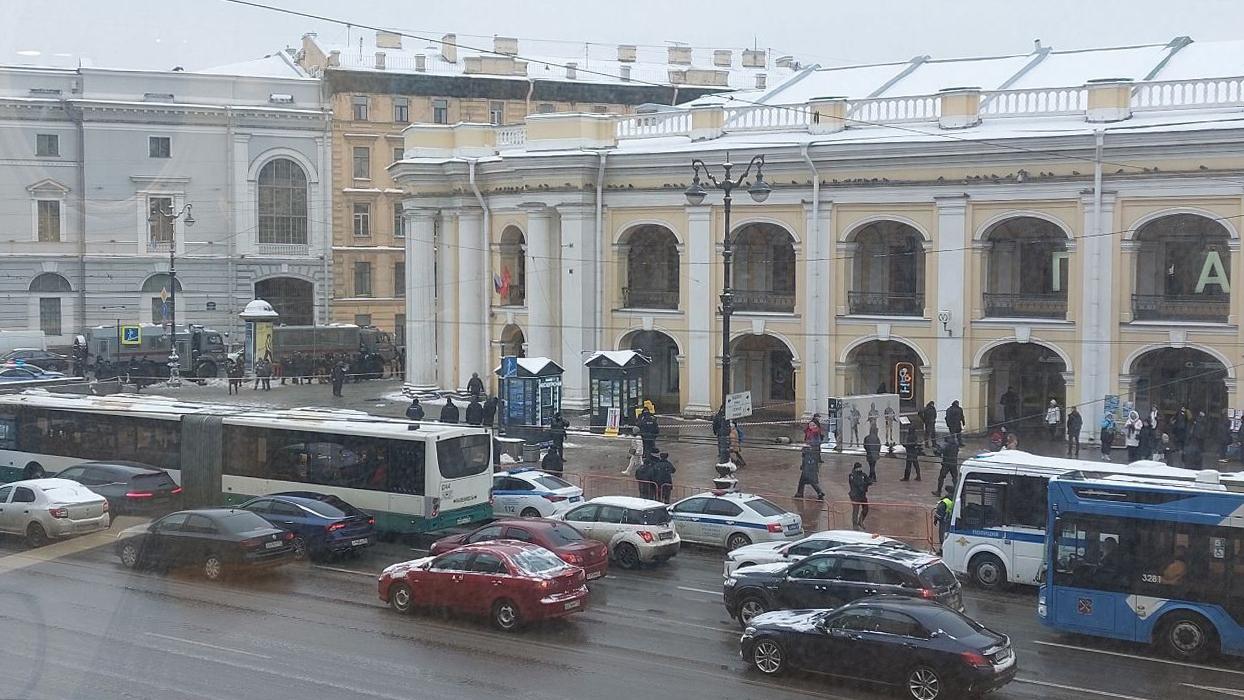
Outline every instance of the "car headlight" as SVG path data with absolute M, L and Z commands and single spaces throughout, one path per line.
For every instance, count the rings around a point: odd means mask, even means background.
M 754 627 L 748 626 L 750 627 L 746 627 L 741 636 L 741 641 L 751 639 L 756 635 L 757 629 Z

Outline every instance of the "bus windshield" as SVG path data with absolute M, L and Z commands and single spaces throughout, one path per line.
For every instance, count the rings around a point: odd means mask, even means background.
M 491 438 L 487 434 L 463 436 L 437 442 L 437 456 L 441 476 L 446 479 L 460 478 L 480 474 L 491 467 Z

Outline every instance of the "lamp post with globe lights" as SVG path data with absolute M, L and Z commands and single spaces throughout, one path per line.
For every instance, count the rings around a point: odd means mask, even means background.
M 176 338 L 176 302 L 175 233 L 175 223 L 178 218 L 182 219 L 187 227 L 193 226 L 196 222 L 192 214 L 192 204 L 185 204 L 176 214 L 171 209 L 153 209 L 147 221 L 152 222 L 159 217 L 167 221 L 169 228 L 169 286 L 167 303 L 169 307 L 170 332 L 169 381 L 170 386 L 180 386 L 180 358 L 177 351 Z

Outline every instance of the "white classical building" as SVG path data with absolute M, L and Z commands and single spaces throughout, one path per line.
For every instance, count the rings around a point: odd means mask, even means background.
M 304 76 L 287 54 L 276 54 L 260 61 L 204 72 L 0 67 L 0 296 L 0 329 L 44 329 L 51 344 L 67 342 L 84 327 L 117 321 L 160 322 L 164 312 L 161 292 L 168 289 L 169 246 L 174 241 L 177 261 L 176 315 L 178 323 L 202 323 L 224 331 L 240 331 L 237 312 L 255 296 L 269 299 L 290 323 L 326 320 L 331 276 L 330 224 L 330 117 L 324 106 L 318 81 Z M 195 225 L 149 216 L 152 209 L 179 210 L 191 204 Z

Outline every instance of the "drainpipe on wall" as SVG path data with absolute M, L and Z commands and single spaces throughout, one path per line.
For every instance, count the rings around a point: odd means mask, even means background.
M 529 116 L 532 112 L 531 105 L 535 84 L 535 80 L 531 78 L 528 79 L 529 87 L 525 100 L 525 111 Z
M 332 139 L 331 126 L 332 112 L 330 107 L 322 110 L 324 118 L 323 141 L 319 149 L 320 171 L 319 175 L 321 188 L 322 208 L 327 214 L 322 271 L 323 281 L 323 325 L 331 322 L 330 304 L 333 292 L 333 283 L 330 266 L 332 257 L 333 235 L 332 180 L 331 159 Z
M 1100 258 L 1102 251 L 1099 238 L 1103 235 L 1104 227 L 1102 208 L 1102 161 L 1104 146 L 1104 130 L 1099 128 L 1094 131 L 1095 145 L 1094 153 L 1093 198 L 1094 214 L 1093 218 L 1094 252 L 1091 262 L 1092 278 L 1089 290 L 1092 296 L 1091 328 L 1100 326 L 1101 309 L 1100 296 L 1100 273 L 1103 262 Z M 1090 371 L 1091 383 L 1086 387 L 1093 392 L 1090 396 L 1104 396 L 1107 388 L 1101 385 L 1100 363 L 1093 363 Z M 1095 432 L 1091 423 L 1089 428 L 1090 440 Z
M 594 234 L 597 239 L 597 245 L 604 246 L 606 239 L 603 230 L 603 190 L 607 151 L 598 151 L 599 162 L 596 185 L 595 218 L 595 229 Z M 595 335 L 597 348 L 604 348 L 604 327 L 603 260 L 599 260 L 598 252 L 598 260 L 595 265 L 595 288 L 596 302 Z
M 819 224 L 819 198 L 820 184 L 819 173 L 809 155 L 809 143 L 803 143 L 799 152 L 812 175 L 812 205 L 811 222 L 806 238 L 807 242 L 817 241 L 816 250 L 820 251 Z M 813 404 L 823 395 L 828 395 L 827 388 L 820 386 L 821 380 L 819 366 L 823 352 L 817 352 L 820 339 L 823 335 L 820 330 L 820 315 L 809 315 L 814 319 L 812 332 L 814 351 L 809 353 L 810 372 L 813 378 L 812 387 L 814 391 Z M 813 297 L 810 306 L 812 313 L 821 308 L 820 295 L 821 285 L 819 281 L 811 286 Z M 811 246 L 805 245 L 805 251 Z
M 482 306 L 480 310 L 480 320 L 485 330 L 483 338 L 483 356 L 485 363 L 491 363 L 491 323 L 489 317 L 492 283 L 491 212 L 479 189 L 476 179 L 476 166 L 479 159 L 469 159 L 469 185 L 483 213 L 484 255 L 484 274 L 481 282 L 485 288 Z M 459 318 L 460 324 L 464 320 Z
M 226 196 L 226 214 L 229 232 L 227 254 L 228 294 L 227 310 L 229 319 L 226 329 L 232 337 L 237 330 L 235 324 L 239 322 L 236 309 L 237 281 L 237 247 L 236 238 L 239 232 L 235 216 L 235 197 L 242 196 L 241 192 L 234 191 L 232 196 Z M 234 158 L 234 116 L 232 107 L 225 106 L 226 124 L 226 139 L 224 151 L 226 170 L 227 192 L 232 190 L 236 185 L 236 170 Z
M 78 258 L 80 278 L 79 284 L 77 310 L 75 317 L 79 333 L 85 334 L 87 327 L 87 251 L 87 230 L 85 156 L 85 142 L 84 119 L 81 109 L 65 101 L 64 107 L 74 122 L 77 140 L 77 194 L 79 235 L 78 248 Z

